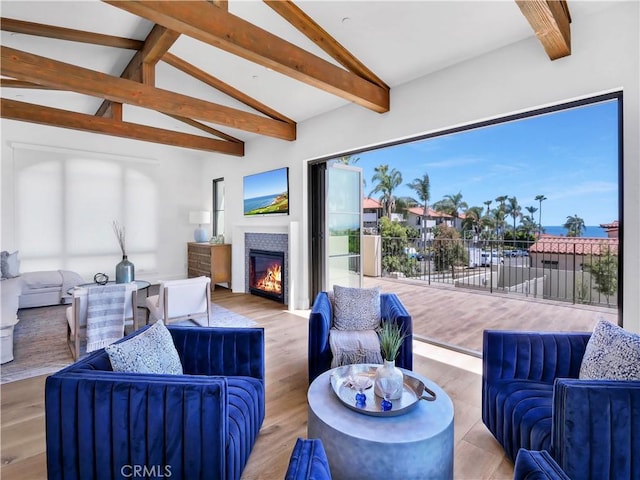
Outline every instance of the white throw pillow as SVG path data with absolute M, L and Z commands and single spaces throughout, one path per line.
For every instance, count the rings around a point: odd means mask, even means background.
M 3 250 L 0 254 L 0 267 L 2 278 L 12 278 L 16 277 L 20 275 L 19 266 L 18 251 L 11 253 Z
M 579 379 L 608 380 L 640 380 L 640 335 L 629 332 L 618 326 L 604 320 L 599 320 L 586 347 L 579 374 Z
M 161 320 L 157 322 L 143 332 L 125 341 L 109 345 L 105 349 L 109 357 L 114 372 L 141 373 L 172 374 L 182 375 L 183 371 L 181 362 L 170 333 Z
M 378 328 L 381 320 L 380 297 L 380 288 L 374 288 L 367 289 L 361 288 L 340 287 L 336 285 L 334 289 L 334 327 L 339 330 L 374 330 Z

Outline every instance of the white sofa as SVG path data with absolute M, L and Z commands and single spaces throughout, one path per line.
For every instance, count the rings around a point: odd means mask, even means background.
M 72 296 L 66 292 L 74 286 L 85 282 L 83 278 L 75 272 L 63 270 L 54 270 L 52 271 L 26 272 L 15 277 L 3 279 L 0 283 L 1 308 L 0 313 L 0 363 L 5 364 L 13 359 L 13 338 L 14 326 L 19 322 L 17 312 L 19 308 L 25 308 L 56 305 L 70 303 Z

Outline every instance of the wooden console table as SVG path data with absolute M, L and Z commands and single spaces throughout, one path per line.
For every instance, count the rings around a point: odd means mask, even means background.
M 231 244 L 216 244 L 188 242 L 188 277 L 207 276 L 211 278 L 211 289 L 214 290 L 217 283 L 226 283 L 228 288 L 231 288 Z

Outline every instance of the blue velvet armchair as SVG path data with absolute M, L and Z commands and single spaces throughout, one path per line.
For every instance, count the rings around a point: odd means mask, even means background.
M 578 380 L 581 363 L 590 333 L 543 333 L 504 331 L 485 331 L 483 351 L 482 418 L 484 423 L 502 446 L 510 459 L 515 461 L 520 449 L 548 452 L 567 477 L 574 479 L 637 479 L 640 474 L 640 456 L 632 452 L 640 452 L 640 381 Z
M 219 329 L 168 326 L 183 366 L 184 375 L 113 373 L 107 353 L 102 349 L 47 378 L 45 392 L 47 467 L 49 479 L 106 479 L 142 477 L 146 478 L 217 479 L 239 479 L 247 461 L 264 419 L 265 411 L 264 358 L 264 333 L 262 328 Z M 141 329 L 122 340 L 139 334 Z
M 329 332 L 333 323 L 333 308 L 327 292 L 320 292 L 315 299 L 309 318 L 308 359 L 309 384 L 318 376 L 331 368 L 332 354 L 329 342 Z M 412 318 L 395 293 L 380 293 L 380 299 L 381 315 L 383 319 L 394 321 L 407 333 L 396 360 L 396 366 L 410 370 L 413 366 L 412 341 Z
M 571 480 L 563 471 L 547 451 L 533 451 L 520 449 L 517 455 L 514 467 L 514 480 Z
M 285 475 L 285 480 L 331 480 L 331 475 L 327 457 L 321 439 L 306 439 L 298 438 L 291 455 L 289 465 Z

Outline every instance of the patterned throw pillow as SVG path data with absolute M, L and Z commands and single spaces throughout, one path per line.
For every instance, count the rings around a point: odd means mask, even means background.
M 341 330 L 375 330 L 380 324 L 381 319 L 380 300 L 380 292 L 379 288 L 374 288 L 368 289 L 343 287 L 335 285 L 334 288 L 334 328 Z
M 587 344 L 579 375 L 579 379 L 610 380 L 640 380 L 640 335 L 629 332 L 618 326 L 604 320 L 599 320 L 595 327 L 592 335 Z
M 141 373 L 172 374 L 182 375 L 183 371 L 181 362 L 170 333 L 165 326 L 162 321 L 158 321 L 153 325 L 143 332 L 125 341 L 107 346 L 105 350 L 108 354 L 114 372 Z

